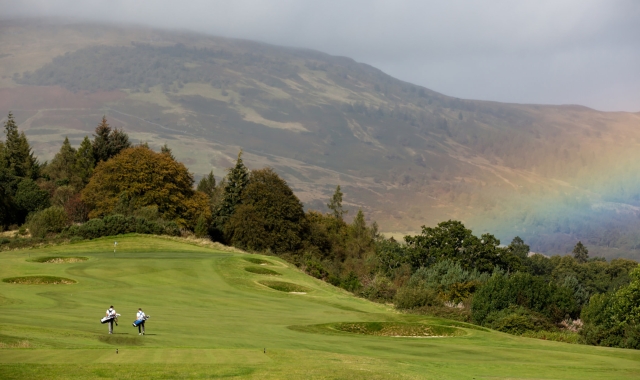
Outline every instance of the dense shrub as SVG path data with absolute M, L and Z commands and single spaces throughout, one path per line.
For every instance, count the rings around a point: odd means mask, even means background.
M 132 216 L 127 217 L 120 215 L 109 215 L 101 219 L 92 219 L 81 225 L 76 225 L 68 227 L 63 233 L 64 236 L 71 237 L 77 236 L 86 239 L 92 239 L 107 236 L 130 233 L 151 234 L 161 235 L 180 236 L 180 230 L 177 224 L 173 222 L 168 222 L 160 220 L 154 221 Z
M 412 276 L 409 281 L 409 286 L 420 287 L 434 290 L 438 292 L 443 300 L 457 303 L 467 298 L 482 284 L 487 281 L 490 277 L 488 273 L 481 273 L 475 269 L 468 271 L 462 268 L 461 263 L 450 260 L 443 260 L 427 268 L 423 267 L 418 269 Z
M 511 306 L 511 307 L 490 313 L 486 318 L 484 325 L 493 329 L 504 332 L 517 335 L 522 334 L 527 331 L 540 331 L 553 329 L 553 324 L 545 317 L 539 313 L 536 313 L 519 306 Z
M 378 275 L 373 278 L 373 280 L 366 284 L 360 292 L 361 295 L 366 298 L 375 301 L 383 302 L 390 301 L 393 299 L 396 293 L 396 289 L 389 279 L 382 275 Z
M 32 180 L 28 178 L 24 178 L 18 183 L 16 192 L 13 199 L 17 207 L 26 214 L 32 212 L 42 210 L 50 206 L 49 196 L 48 192 L 42 189 Z
M 442 302 L 439 298 L 437 292 L 431 289 L 427 289 L 414 287 L 405 287 L 398 290 L 395 296 L 394 301 L 395 306 L 399 309 L 413 309 L 428 306 L 442 306 Z
M 579 333 L 587 344 L 640 349 L 640 268 L 636 267 L 630 274 L 633 281 L 627 286 L 621 288 L 615 292 L 593 295 L 590 299 L 588 304 L 582 309 L 581 318 L 585 325 Z
M 55 206 L 30 214 L 26 223 L 28 229 L 32 236 L 37 237 L 44 237 L 49 233 L 60 233 L 68 224 L 68 217 L 63 208 Z
M 556 324 L 567 317 L 576 317 L 579 311 L 578 305 L 574 299 L 572 290 L 545 281 L 541 278 L 522 273 L 517 273 L 509 277 L 499 274 L 495 274 L 475 293 L 472 304 L 472 314 L 475 322 L 484 325 L 488 316 L 492 313 L 515 306 L 520 306 L 543 315 Z

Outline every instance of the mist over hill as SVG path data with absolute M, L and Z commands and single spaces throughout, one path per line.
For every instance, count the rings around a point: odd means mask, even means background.
M 48 23 L 21 20 L 0 25 L 0 112 L 3 117 L 11 109 L 42 160 L 51 158 L 66 135 L 74 145 L 93 130 L 104 113 L 113 126 L 124 128 L 130 136 L 155 148 L 167 143 L 195 174 L 202 175 L 213 169 L 220 179 L 241 148 L 250 167 L 270 166 L 285 177 L 308 208 L 325 210 L 325 204 L 338 183 L 342 187 L 349 208 L 361 208 L 387 232 L 407 232 L 448 219 L 461 219 L 477 233 L 492 231 L 506 243 L 518 234 L 538 252 L 565 253 L 580 239 L 596 256 L 640 258 L 640 171 L 638 147 L 640 140 L 640 114 L 600 112 L 580 106 L 525 105 L 457 99 L 396 79 L 368 65 L 314 51 L 173 31 L 118 26 Z

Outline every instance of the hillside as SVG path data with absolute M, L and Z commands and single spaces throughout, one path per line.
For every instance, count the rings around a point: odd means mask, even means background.
M 393 78 L 368 65 L 314 51 L 273 46 L 254 42 L 213 37 L 184 32 L 108 26 L 19 21 L 4 22 L 0 28 L 0 114 L 13 111 L 41 159 L 51 158 L 66 135 L 74 145 L 93 130 L 104 113 L 113 126 L 124 128 L 135 140 L 148 142 L 153 148 L 168 143 L 177 157 L 199 176 L 213 170 L 219 178 L 242 148 L 249 167 L 271 166 L 284 176 L 308 208 L 322 209 L 336 185 L 341 185 L 350 209 L 361 208 L 387 232 L 407 232 L 448 219 L 461 219 L 478 233 L 488 230 L 507 242 L 518 234 L 538 252 L 565 253 L 581 238 L 596 256 L 640 258 L 640 195 L 639 170 L 640 114 L 600 112 L 579 106 L 551 106 L 508 104 L 452 98 Z
M 323 379 L 330 378 L 373 379 L 502 379 L 525 378 L 550 379 L 610 379 L 634 379 L 640 370 L 640 353 L 636 351 L 553 342 L 514 336 L 455 321 L 394 312 L 388 306 L 369 302 L 304 274 L 291 265 L 275 257 L 217 250 L 169 238 L 128 235 L 36 249 L 4 252 L 0 258 L 0 279 L 22 276 L 60 276 L 76 283 L 64 285 L 31 285 L 0 282 L 0 379 L 175 378 Z M 121 316 L 112 336 L 99 320 L 111 304 Z M 144 336 L 131 326 L 139 306 L 149 315 Z M 273 280 L 296 285 L 296 293 L 273 289 Z M 113 239 L 118 239 L 118 252 L 113 253 Z M 372 335 L 363 333 L 383 326 Z M 354 331 L 353 326 L 371 328 Z

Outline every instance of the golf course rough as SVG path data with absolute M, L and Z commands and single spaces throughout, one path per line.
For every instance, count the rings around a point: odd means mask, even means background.
M 281 379 L 555 379 L 638 379 L 640 374 L 640 351 L 561 343 L 514 336 L 440 318 L 399 313 L 390 306 L 367 301 L 312 277 L 277 257 L 251 254 L 251 258 L 268 261 L 282 275 L 276 279 L 245 271 L 249 264 L 246 253 L 217 250 L 169 238 L 135 235 L 124 235 L 43 248 L 2 252 L 0 256 L 0 279 L 43 275 L 74 279 L 77 284 L 66 286 L 32 286 L 0 282 L 0 379 L 175 379 L 198 378 Z M 86 261 L 62 264 L 41 264 L 27 261 L 29 254 L 33 257 L 89 257 Z M 122 316 L 112 335 L 108 335 L 108 326 L 99 322 L 111 304 Z M 146 324 L 146 335 L 139 337 L 137 328 L 131 326 L 139 307 L 152 317 Z M 287 292 L 304 287 L 308 294 L 299 296 Z M 283 289 L 278 291 L 267 288 L 265 283 Z M 113 252 L 113 242 L 118 240 L 118 252 Z
M 262 280 L 264 281 L 259 281 L 259 283 L 268 287 L 275 290 L 283 292 L 292 293 L 306 293 L 311 290 L 307 287 L 296 284 L 282 281 L 270 281 Z
M 2 281 L 6 283 L 14 284 L 35 285 L 49 285 L 70 284 L 74 284 L 78 282 L 72 279 L 54 276 L 23 276 L 21 277 L 16 277 L 4 278 Z
M 251 263 L 261 265 L 273 265 L 273 263 L 267 260 L 262 259 L 254 257 L 246 257 L 243 259 Z

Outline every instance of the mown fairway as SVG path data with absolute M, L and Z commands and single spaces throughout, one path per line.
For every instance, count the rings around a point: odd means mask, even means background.
M 0 356 L 0 378 L 121 378 L 293 378 L 366 379 L 385 378 L 474 379 L 490 378 L 527 379 L 634 379 L 640 378 L 640 352 L 541 341 L 474 329 L 461 328 L 462 336 L 442 338 L 409 338 L 353 334 L 333 329 L 331 323 L 364 321 L 425 323 L 435 326 L 461 326 L 455 322 L 400 314 L 385 306 L 358 299 L 345 292 L 307 276 L 277 258 L 218 251 L 162 238 L 127 236 L 48 248 L 0 253 L 0 278 L 32 276 L 55 276 L 76 280 L 75 284 L 24 285 L 0 282 Z M 99 320 L 111 303 L 122 316 L 111 337 Z M 258 282 L 279 281 L 294 283 L 308 289 L 307 294 L 293 294 L 277 291 Z M 131 324 L 138 306 L 153 317 L 147 322 L 147 336 L 140 337 Z M 86 261 L 60 259 L 42 263 L 28 260 L 44 256 L 87 257 Z M 248 262 L 247 257 L 268 259 L 270 265 Z M 247 267 L 265 268 L 282 274 L 277 276 L 261 270 L 245 271 Z M 118 240 L 118 253 L 113 254 L 113 240 Z

